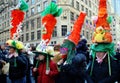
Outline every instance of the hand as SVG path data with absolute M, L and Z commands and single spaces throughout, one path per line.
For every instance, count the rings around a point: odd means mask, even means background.
M 63 63 L 63 59 L 62 59 L 56 64 L 61 65 Z
M 33 68 L 33 72 L 36 72 L 37 70 L 37 68 Z
M 0 61 L 4 66 L 6 63 L 6 61 L 2 60 L 0 60 Z
M 17 57 L 19 55 L 16 53 L 15 52 L 14 57 Z
M 50 69 L 48 70 L 46 70 L 46 74 L 47 76 L 50 72 Z

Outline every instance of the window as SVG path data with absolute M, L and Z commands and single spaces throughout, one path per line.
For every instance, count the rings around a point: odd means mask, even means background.
M 47 7 L 48 3 L 47 1 L 44 1 L 43 4 L 44 9 Z
M 83 29 L 82 35 L 84 36 L 85 34 Z
M 34 27 L 34 20 L 35 19 L 31 20 L 31 28 L 33 31 Z
M 63 36 L 65 36 L 67 33 L 67 25 L 62 25 L 62 29 L 61 27 L 62 31 L 61 29 L 62 35 Z
M 41 9 L 40 5 L 37 5 L 37 11 L 38 13 L 42 10 Z
M 89 12 L 89 16 L 91 17 L 92 16 L 92 12 L 90 10 Z
M 5 20 L 7 18 L 7 14 L 5 14 Z
M 4 25 L 5 25 L 5 29 L 6 27 L 6 21 Z
M 76 20 L 79 16 L 80 15 L 76 15 Z
M 86 38 L 89 39 L 89 32 L 86 32 Z
M 72 12 L 70 12 L 71 21 L 74 21 L 74 13 Z
M 74 7 L 74 0 L 71 0 L 72 7 Z
M 31 4 L 35 4 L 35 0 L 32 0 L 31 3 Z
M 29 21 L 27 21 L 26 24 L 26 31 L 28 31 L 29 27 Z
M 38 30 L 37 33 L 37 39 L 40 39 L 41 37 L 41 30 Z
M 88 16 L 88 9 L 86 7 L 86 13 Z
M 58 43 L 56 41 L 52 41 L 51 44 L 52 45 L 54 45 Z
M 29 33 L 26 33 L 26 41 L 29 41 Z
M 34 40 L 34 32 L 31 32 L 31 40 Z
M 41 18 L 39 18 L 41 17 L 37 18 L 37 28 L 40 28 L 41 26 Z
M 21 35 L 21 41 L 24 41 L 24 35 Z
M 84 11 L 84 6 L 82 4 L 81 7 L 82 9 L 80 10 Z
M 31 15 L 34 15 L 34 11 L 35 12 L 33 7 L 32 9 L 31 7 Z
M 29 11 L 27 9 L 26 14 L 26 18 L 29 17 Z
M 76 7 L 78 11 L 79 9 L 79 3 L 80 2 L 76 1 Z
M 88 0 L 85 0 L 85 4 L 87 5 L 88 4 Z
M 91 1 L 89 1 L 89 6 L 91 9 Z
M 56 26 L 53 32 L 52 37 L 57 37 L 57 28 Z

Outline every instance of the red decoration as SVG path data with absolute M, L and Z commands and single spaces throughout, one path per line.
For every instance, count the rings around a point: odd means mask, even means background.
M 16 9 L 14 10 L 12 10 L 11 15 L 12 20 L 11 21 L 12 28 L 10 30 L 11 35 L 10 36 L 11 40 L 13 38 L 13 34 L 16 33 L 17 28 L 19 24 L 23 21 L 24 17 L 24 12 L 20 10 Z
M 68 38 L 68 39 L 74 43 L 76 46 L 80 40 L 80 34 L 82 29 L 82 25 L 83 25 L 86 14 L 82 12 L 81 11 L 80 15 L 76 21 L 74 25 L 73 30 Z
M 43 40 L 47 40 L 48 39 L 47 43 L 45 44 L 48 44 L 51 38 L 55 25 L 57 21 L 55 17 L 51 14 L 46 15 L 44 18 L 43 16 L 42 22 L 43 26 L 45 22 L 46 23 L 45 26 L 46 33 L 42 34 L 42 38 Z

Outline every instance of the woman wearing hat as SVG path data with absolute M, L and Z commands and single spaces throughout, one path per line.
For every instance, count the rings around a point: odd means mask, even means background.
M 26 58 L 24 56 L 20 51 L 22 49 L 23 49 L 24 46 L 23 46 L 22 42 L 12 40 L 8 40 L 7 43 L 9 47 L 9 61 L 10 65 L 9 70 L 9 77 L 12 83 L 26 83 L 26 76 L 27 66 L 28 66 Z
M 33 73 L 37 73 L 38 75 L 37 83 L 55 83 L 55 77 L 58 73 L 57 65 L 51 60 L 49 59 L 54 56 L 51 55 L 53 54 L 51 54 L 53 49 L 51 48 L 53 47 L 47 47 L 46 49 L 42 49 L 38 50 L 38 48 L 36 52 L 33 52 L 38 56 L 36 57 L 37 61 L 36 66 L 37 67 L 33 68 Z

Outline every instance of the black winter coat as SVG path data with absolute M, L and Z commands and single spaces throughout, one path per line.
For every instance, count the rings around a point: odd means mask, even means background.
M 117 69 L 118 66 L 116 62 L 117 61 L 115 61 L 111 59 L 111 73 L 112 73 L 110 77 L 109 72 L 109 68 L 108 67 L 107 56 L 101 64 L 99 64 L 95 59 L 93 70 L 92 72 L 92 76 L 91 77 L 94 82 L 95 83 L 115 83 L 115 82 L 117 79 L 118 67 Z M 89 74 L 91 70 L 91 69 L 91 64 L 88 70 Z
M 7 54 L 7 51 L 4 51 L 0 49 L 0 60 L 6 61 L 7 63 L 8 59 L 4 56 Z M 3 65 L 0 61 L 0 69 L 2 69 Z
M 92 81 L 86 72 L 86 58 L 84 54 L 77 54 L 72 60 L 72 64 L 69 64 L 61 66 L 61 70 L 59 78 L 59 82 L 58 80 L 57 83 L 84 83 L 86 79 L 88 82 L 86 83 L 94 83 Z
M 10 65 L 9 73 L 9 77 L 12 81 L 13 80 L 19 79 L 25 76 L 27 71 L 28 63 L 24 55 L 22 54 L 18 56 L 18 57 L 13 57 L 9 59 Z M 16 58 L 16 61 L 17 65 L 15 68 L 14 63 L 15 58 Z

